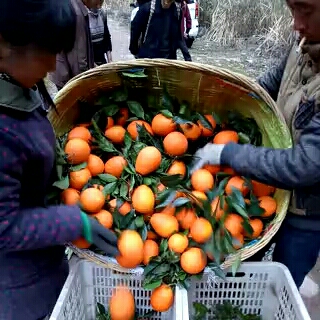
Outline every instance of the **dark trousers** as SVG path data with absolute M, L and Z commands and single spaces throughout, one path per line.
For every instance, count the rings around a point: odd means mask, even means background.
M 288 267 L 298 288 L 302 285 L 305 277 L 312 269 L 316 264 L 320 248 L 320 231 L 310 231 L 296 228 L 289 223 L 286 218 L 275 237 L 266 247 L 250 258 L 246 261 L 261 261 L 265 254 L 273 243 L 276 243 L 275 249 L 273 255 L 273 261 L 281 263 Z
M 187 47 L 185 39 L 184 38 L 179 41 L 179 48 L 181 51 L 183 55 L 185 61 L 192 61 L 191 56 L 189 52 L 188 47 Z

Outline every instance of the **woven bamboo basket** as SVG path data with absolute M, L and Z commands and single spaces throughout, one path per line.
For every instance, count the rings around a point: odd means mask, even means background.
M 285 123 L 283 116 L 270 96 L 253 80 L 245 76 L 221 68 L 195 63 L 158 59 L 144 59 L 107 64 L 90 70 L 72 79 L 57 95 L 55 99 L 58 114 L 53 111 L 49 114 L 49 118 L 55 130 L 57 136 L 63 135 L 73 127 L 79 116 L 78 101 L 92 101 L 102 92 L 111 92 L 120 87 L 123 80 L 120 73 L 133 68 L 143 68 L 148 77 L 146 82 L 137 81 L 136 85 L 144 87 L 147 92 L 159 98 L 163 92 L 163 86 L 165 85 L 170 95 L 177 97 L 180 101 L 187 100 L 193 108 L 202 113 L 206 113 L 214 111 L 219 114 L 228 110 L 237 111 L 246 117 L 254 118 L 258 125 L 262 134 L 263 145 L 267 147 L 280 148 L 289 148 L 292 144 L 290 133 Z M 277 189 L 274 196 L 277 202 L 277 213 L 260 241 L 254 241 L 226 259 L 221 268 L 230 267 L 237 259 L 245 260 L 257 252 L 269 243 L 278 230 L 286 214 L 290 198 L 290 192 L 283 190 Z M 70 248 L 80 257 L 90 260 L 105 267 L 114 269 L 120 272 L 132 273 L 137 271 L 122 268 L 117 264 L 116 260 L 96 254 L 89 250 L 81 250 L 70 244 Z

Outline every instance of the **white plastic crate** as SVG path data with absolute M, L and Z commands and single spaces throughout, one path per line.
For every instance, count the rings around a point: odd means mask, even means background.
M 229 301 L 232 305 L 241 307 L 242 312 L 246 314 L 252 314 L 261 315 L 263 320 L 311 320 L 303 301 L 288 269 L 281 264 L 272 262 L 250 262 L 248 263 L 243 263 L 237 272 L 236 277 L 232 277 L 231 271 L 228 269 L 227 277 L 227 281 L 219 281 L 215 284 L 209 281 L 209 277 L 206 272 L 202 280 L 194 279 L 188 292 L 188 302 L 184 309 L 184 320 L 192 319 L 192 315 L 194 314 L 193 303 L 197 302 L 209 307 L 215 304 L 221 304 Z
M 150 298 L 151 291 L 142 288 L 142 282 L 143 278 L 141 274 L 126 274 L 120 273 L 107 269 L 88 261 L 81 260 L 71 265 L 69 275 L 64 286 L 54 309 L 49 320 L 96 320 L 96 306 L 98 302 L 104 305 L 107 309 L 109 300 L 115 287 L 120 284 L 126 284 L 131 290 L 135 299 L 136 309 L 143 314 L 151 310 L 149 296 Z M 167 312 L 155 315 L 152 319 L 157 320 L 183 320 L 181 311 L 182 309 L 181 303 L 183 303 L 182 290 L 176 287 L 175 294 L 175 299 L 174 306 Z

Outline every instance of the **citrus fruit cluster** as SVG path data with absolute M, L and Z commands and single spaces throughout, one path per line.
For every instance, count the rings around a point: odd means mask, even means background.
M 172 284 L 185 283 L 193 275 L 201 274 L 207 266 L 219 266 L 226 256 L 235 252 L 254 240 L 259 238 L 276 212 L 277 204 L 273 198 L 274 188 L 238 175 L 232 168 L 207 165 L 190 175 L 189 168 L 194 152 L 200 147 L 209 142 L 220 144 L 259 141 L 260 138 L 241 131 L 241 125 L 247 121 L 253 126 L 252 119 L 245 119 L 237 115 L 222 120 L 213 113 L 201 115 L 182 105 L 176 108 L 164 101 L 157 107 L 143 107 L 139 102 L 131 100 L 124 93 L 119 93 L 98 102 L 99 110 L 93 114 L 90 122 L 78 124 L 62 137 L 58 138 L 58 170 L 61 179 L 54 184 L 55 188 L 61 190 L 59 201 L 67 205 L 78 205 L 88 214 L 95 218 L 106 228 L 113 230 L 118 236 L 118 247 L 120 254 L 116 259 L 120 266 L 127 268 L 134 268 L 141 265 L 145 266 L 145 288 L 153 290 L 151 301 L 152 308 L 159 312 L 167 311 L 173 303 Z M 82 249 L 97 250 L 82 238 L 74 241 L 74 245 Z M 114 305 L 121 304 L 121 299 L 114 298 Z

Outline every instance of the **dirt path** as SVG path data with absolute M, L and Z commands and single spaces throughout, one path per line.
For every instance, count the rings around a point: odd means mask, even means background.
M 204 40 L 201 38 L 195 41 L 193 46 L 190 50 L 190 55 L 191 53 L 194 62 L 205 63 L 231 69 L 235 71 L 248 75 L 252 77 L 256 77 L 262 73 L 270 63 L 270 60 L 262 57 L 258 55 L 256 49 L 258 47 L 253 45 L 235 49 L 228 49 L 216 47 L 214 43 Z M 124 22 L 116 16 L 109 17 L 108 25 L 112 35 L 113 55 L 113 60 L 116 61 L 133 59 L 133 57 L 129 51 L 129 41 L 130 37 L 129 30 L 129 26 L 127 22 Z M 178 54 L 178 58 L 182 60 L 182 56 L 179 50 Z

